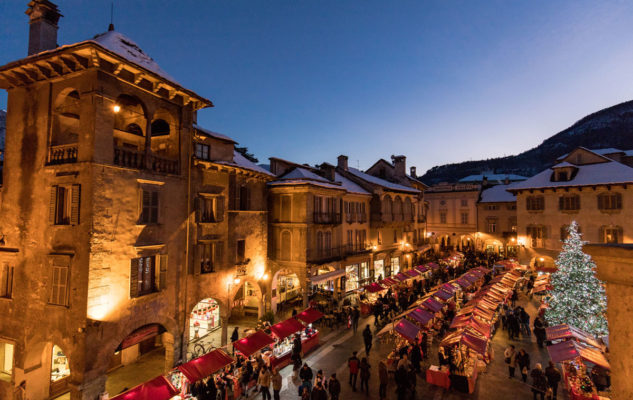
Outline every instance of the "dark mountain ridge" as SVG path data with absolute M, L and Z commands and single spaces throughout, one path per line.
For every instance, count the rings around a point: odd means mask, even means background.
M 428 185 L 443 182 L 453 182 L 472 174 L 479 174 L 485 171 L 493 171 L 500 174 L 511 173 L 526 176 L 532 176 L 541 171 L 552 166 L 557 158 L 579 146 L 596 149 L 612 147 L 623 150 L 633 149 L 633 101 L 628 101 L 601 110 L 586 116 L 578 121 L 568 128 L 543 141 L 540 145 L 517 155 L 490 159 L 449 164 L 432 167 L 419 179 Z

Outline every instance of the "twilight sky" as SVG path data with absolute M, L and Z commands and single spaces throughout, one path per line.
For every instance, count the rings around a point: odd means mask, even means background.
M 589 113 L 633 98 L 633 1 L 507 1 L 261 0 L 150 0 L 115 0 L 115 29 L 130 37 L 184 86 L 212 100 L 217 107 L 198 112 L 200 125 L 229 135 L 252 151 L 264 163 L 270 155 L 310 164 L 335 161 L 338 154 L 348 154 L 351 165 L 366 169 L 379 158 L 389 159 L 391 154 L 406 154 L 408 166 L 416 165 L 420 175 L 433 165 L 514 154 L 527 150 Z M 110 0 L 53 0 L 62 11 L 58 42 L 64 44 L 85 40 L 107 29 L 110 17 Z M 0 65 L 26 56 L 28 33 L 27 0 L 0 0 Z M 0 108 L 6 108 L 6 92 L 0 92 Z

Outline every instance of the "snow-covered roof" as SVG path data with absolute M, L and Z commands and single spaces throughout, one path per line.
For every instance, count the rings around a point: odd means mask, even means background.
M 510 202 L 516 202 L 516 196 L 512 193 L 511 193 L 506 190 L 510 188 L 515 184 L 510 184 L 508 185 L 496 185 L 482 191 L 481 196 L 480 203 Z
M 222 140 L 233 143 L 238 143 L 226 135 L 211 131 L 200 126 L 196 124 L 193 124 L 193 127 L 203 134 L 210 137 Z
M 583 186 L 629 183 L 633 182 L 633 168 L 627 166 L 615 161 L 609 161 L 600 163 L 580 165 L 576 166 L 578 169 L 576 174 L 571 181 L 551 181 L 553 167 L 545 170 L 525 181 L 516 183 L 509 189 L 513 191 L 517 190 L 547 188 L 556 187 Z
M 467 183 L 470 182 L 481 182 L 484 180 L 484 176 L 488 181 L 497 181 L 502 182 L 507 179 L 510 181 L 519 181 L 527 179 L 527 177 L 522 176 L 514 174 L 473 174 L 475 175 L 470 175 L 459 180 L 459 182 Z
M 369 183 L 377 185 L 391 190 L 412 193 L 420 193 L 420 191 L 416 189 L 409 187 L 390 182 L 386 180 L 367 174 L 357 169 L 349 167 L 347 171 L 355 176 Z
M 557 164 L 553 166 L 552 165 L 552 169 L 559 168 L 572 167 L 576 167 L 576 166 L 570 163 L 565 161 Z
M 608 154 L 620 153 L 625 151 L 615 148 L 590 149 L 583 147 L 578 147 L 593 153 L 594 153 L 598 155 L 604 156 Z M 563 155 L 562 155 L 557 158 L 557 160 L 560 160 L 565 158 L 571 153 L 567 153 Z
M 330 189 L 345 190 L 342 185 L 331 182 L 313 172 L 301 167 L 296 167 L 276 180 L 267 184 L 272 186 L 289 185 L 311 185 Z
M 270 176 L 274 176 L 273 174 L 251 161 L 246 158 L 240 153 L 234 150 L 233 162 L 223 161 L 213 161 L 214 163 L 236 167 L 245 169 L 264 174 Z
M 354 182 L 338 173 L 335 173 L 335 181 L 340 182 L 342 187 L 350 193 L 359 194 L 370 195 L 370 193 Z
M 289 180 L 289 179 L 312 180 L 317 181 L 324 182 L 328 183 L 328 180 L 313 172 L 305 168 L 297 167 L 280 177 L 280 179 L 285 179 Z

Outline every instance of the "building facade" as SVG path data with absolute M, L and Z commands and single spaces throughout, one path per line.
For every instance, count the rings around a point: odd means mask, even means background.
M 491 187 L 485 188 L 481 191 L 479 200 L 477 204 L 477 231 L 475 234 L 476 248 L 488 252 L 492 252 L 507 257 L 518 257 L 517 229 L 517 221 L 516 198 L 513 194 L 507 191 L 511 184 L 499 184 Z

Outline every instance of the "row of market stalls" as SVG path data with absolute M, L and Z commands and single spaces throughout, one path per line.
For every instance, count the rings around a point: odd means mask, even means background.
M 292 342 L 295 335 L 300 335 L 303 353 L 307 354 L 319 345 L 319 332 L 311 324 L 324 316 L 321 312 L 312 308 L 308 308 L 295 316 L 271 326 L 269 333 L 259 330 L 232 343 L 236 356 L 241 356 L 248 360 L 253 361 L 254 356 L 261 355 L 262 359 L 271 367 L 282 368 L 291 362 Z M 192 384 L 215 374 L 224 374 L 224 378 L 233 381 L 234 397 L 238 398 L 241 394 L 241 385 L 238 384 L 237 378 L 224 369 L 237 361 L 223 348 L 218 348 L 200 357 L 196 358 L 178 366 L 165 376 L 161 375 L 112 398 L 112 400 L 168 400 L 175 396 L 185 397 Z

